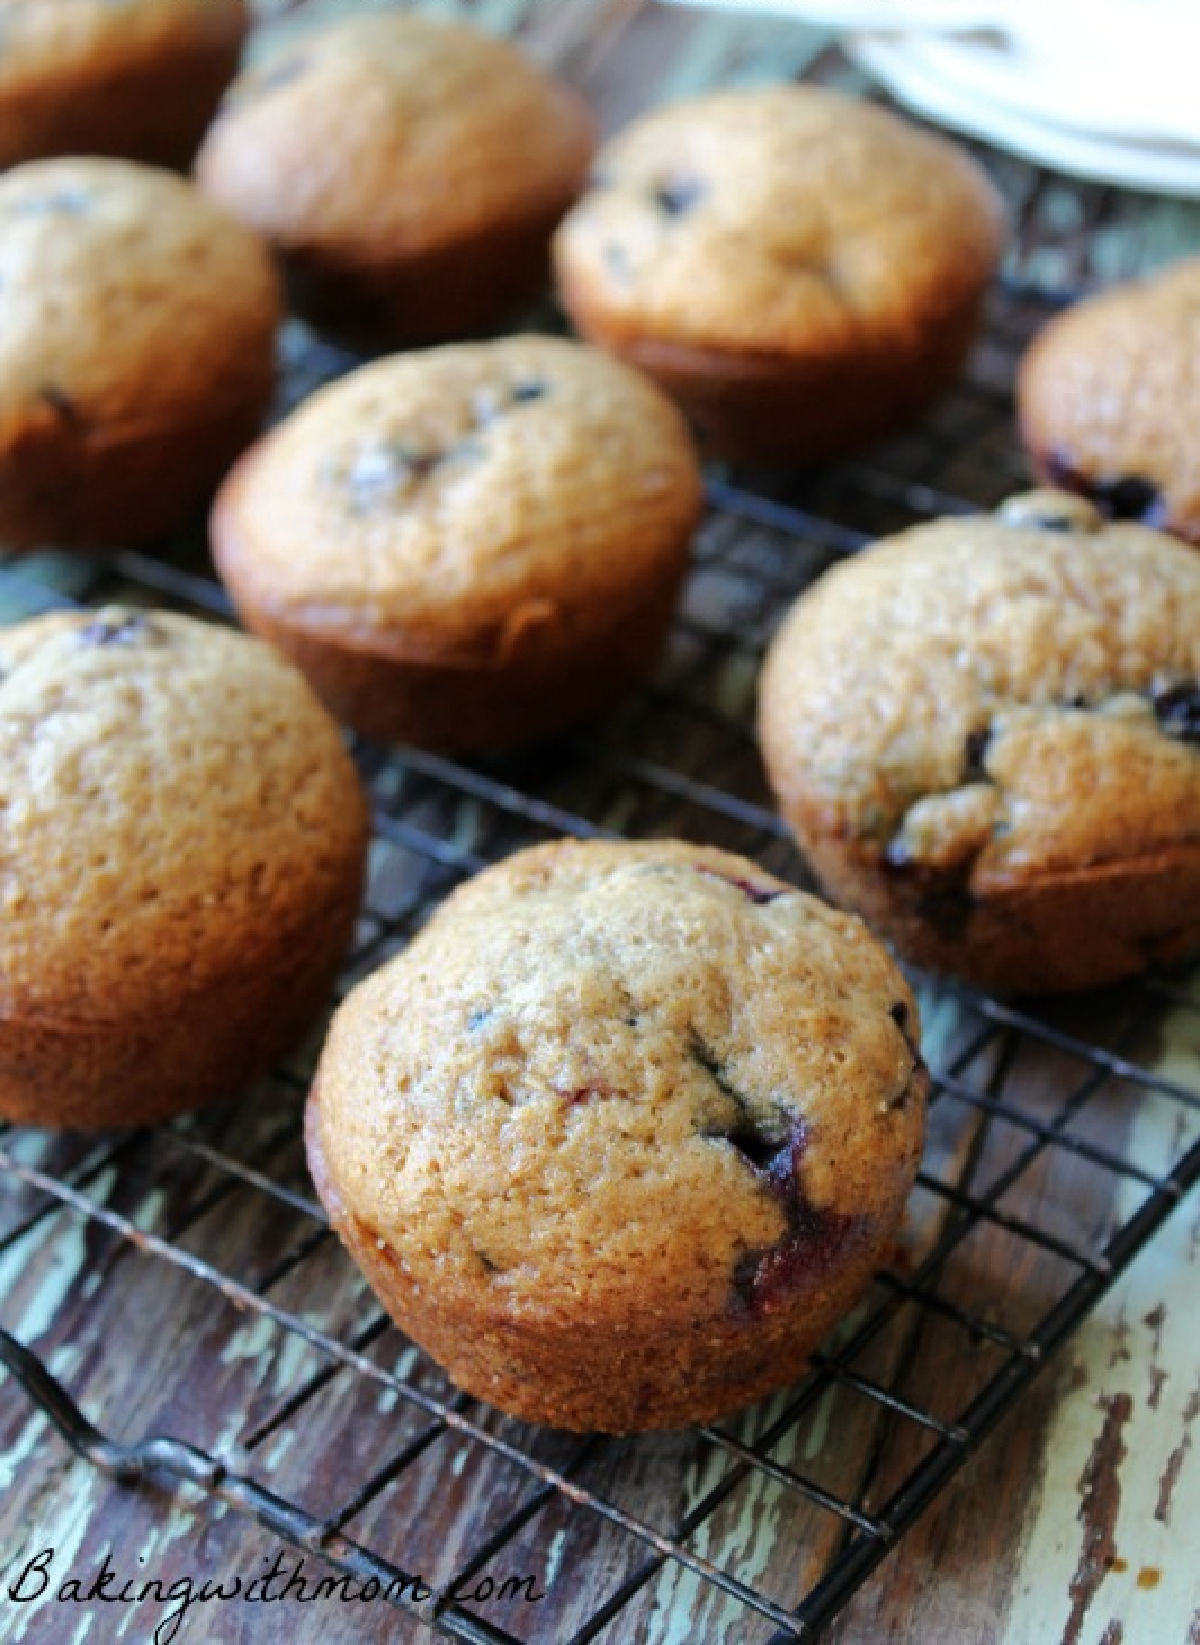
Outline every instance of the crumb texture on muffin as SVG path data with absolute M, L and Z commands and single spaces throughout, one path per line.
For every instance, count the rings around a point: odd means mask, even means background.
M 545 283 L 550 234 L 583 185 L 594 142 L 592 119 L 583 99 L 506 43 L 466 26 L 405 12 L 356 16 L 301 34 L 246 71 L 234 85 L 196 160 L 200 187 L 269 239 L 281 255 L 292 306 L 315 326 L 359 348 L 425 344 L 480 334 L 502 322 Z
M 1200 918 L 1200 770 L 1196 726 L 1200 649 L 1200 560 L 1171 539 L 1136 525 L 1106 526 L 1091 505 L 1051 492 L 1014 499 L 994 517 L 944 520 L 907 531 L 829 572 L 796 604 L 772 646 L 762 680 L 760 722 L 765 760 L 782 808 L 828 881 L 911 950 L 903 929 L 889 926 L 888 895 L 917 897 L 920 912 L 949 939 L 965 935 L 974 908 L 989 898 L 1077 884 L 1079 897 L 1095 894 L 1094 914 L 1129 926 L 1119 968 L 1136 970 L 1138 947 L 1194 940 Z M 1075 944 L 1074 985 L 1116 962 L 1099 922 L 1089 939 L 1082 902 L 1074 925 L 1059 906 L 1060 933 L 1043 930 L 1032 906 L 1012 910 L 1016 947 L 1042 940 Z M 1143 873 L 1157 886 L 1138 924 L 1137 880 Z M 1131 901 L 1122 909 L 1102 909 L 1124 873 Z M 974 969 L 964 949 L 947 963 Z
M 376 362 L 320 392 L 243 458 L 221 488 L 212 517 L 213 558 L 246 624 L 291 654 L 339 715 L 368 734 L 443 748 L 490 748 L 535 739 L 602 711 L 650 670 L 660 650 L 686 568 L 689 538 L 701 506 L 700 470 L 685 426 L 676 409 L 643 378 L 594 350 L 552 338 L 519 336 L 485 344 L 449 346 Z
M 39 416 L 107 428 L 152 425 L 161 417 L 202 416 L 213 407 L 237 402 L 250 386 L 257 391 L 268 365 L 281 298 L 268 255 L 257 238 L 172 174 L 118 160 L 73 158 L 29 163 L 0 176 L 0 447 L 14 436 L 14 427 Z
M 1022 436 L 1041 479 L 1087 496 L 1110 518 L 1137 520 L 1200 544 L 1200 458 L 1193 432 L 1200 414 L 1200 383 L 1193 365 L 1200 347 L 1200 257 L 1177 262 L 1155 276 L 1087 298 L 1046 324 L 1027 351 L 1018 371 L 1018 410 Z
M 882 110 L 822 89 L 790 86 L 716 93 L 654 111 L 608 142 L 597 157 L 592 186 L 558 232 L 557 265 L 568 292 L 608 338 L 635 338 L 766 355 L 837 353 L 869 347 L 873 335 L 907 340 L 947 317 L 988 279 L 1001 249 L 1002 215 L 994 192 L 974 163 L 950 144 Z
M 361 887 L 367 832 L 365 800 L 337 729 L 294 670 L 256 640 L 171 614 L 110 607 L 96 613 L 48 615 L 0 633 L 0 1114 L 40 1124 L 123 1124 L 153 1118 L 213 1097 L 228 1097 L 290 1043 L 322 1000 L 350 937 Z
M 232 79 L 251 17 L 244 0 L 72 0 L 11 1 L 0 6 L 0 166 L 53 155 L 105 154 L 182 167 L 191 159 L 227 83 Z
M 816 1331 L 828 1330 L 895 1229 L 920 1153 L 926 1083 L 915 1003 L 899 972 L 861 925 L 741 859 L 712 849 L 662 842 L 631 845 L 557 844 L 520 853 L 457 891 L 405 955 L 358 988 L 336 1017 L 310 1105 L 310 1157 L 335 1224 L 402 1323 L 466 1386 L 519 1413 L 570 1426 L 659 1427 L 733 1406 L 795 1375 Z
M 648 383 L 596 352 L 556 339 L 529 336 L 394 357 L 370 365 L 317 393 L 249 455 L 232 478 L 215 516 L 218 564 L 233 573 L 236 592 L 317 629 L 337 623 L 376 632 L 398 653 L 500 662 L 530 625 L 578 621 L 667 560 L 681 567 L 680 545 L 698 514 L 700 489 L 695 460 L 678 414 Z
M 219 477 L 257 431 L 274 387 L 274 336 L 282 304 L 279 284 L 266 246 L 173 174 L 118 159 L 63 159 L 32 162 L 0 176 L 0 539 L 7 547 L 90 546 L 143 541 L 182 524 L 206 500 Z
M 576 186 L 587 166 L 591 145 L 591 124 L 576 94 L 559 85 L 511 45 L 462 25 L 408 14 L 358 16 L 301 36 L 243 73 L 232 89 L 197 161 L 197 175 L 205 188 L 281 245 L 343 247 L 370 240 L 413 253 L 443 241 L 461 238 L 491 219 L 524 215 L 542 200 L 562 198 L 564 169 Z

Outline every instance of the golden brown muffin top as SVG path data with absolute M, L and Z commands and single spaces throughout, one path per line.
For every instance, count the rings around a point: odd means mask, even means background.
M 366 804 L 338 730 L 296 671 L 264 645 L 237 633 L 173 615 L 109 607 L 97 613 L 57 614 L 0 630 L 0 1016 L 43 1018 L 60 1026 L 154 1016 L 235 968 L 251 968 L 260 949 L 276 952 L 283 934 L 306 941 L 306 919 L 346 882 L 346 864 L 365 850 Z
M 857 918 L 836 912 L 736 855 L 670 841 L 629 844 L 558 842 L 518 853 L 456 891 L 404 954 L 356 988 L 336 1016 L 319 1068 L 314 1138 L 325 1190 L 388 1249 L 412 1282 L 449 1298 L 465 1289 L 509 1319 L 657 1317 L 675 1324 L 744 1309 L 770 1313 L 804 1264 L 818 1264 L 848 1224 L 894 1207 L 898 1178 L 909 1184 L 921 1143 L 926 1076 L 918 1055 L 916 1005 L 899 971 Z
M 465 26 L 407 13 L 356 16 L 301 35 L 236 80 L 196 162 L 197 177 L 206 191 L 285 248 L 318 248 L 363 258 L 412 254 L 456 242 L 490 226 L 541 215 L 557 201 L 564 210 L 583 182 L 593 145 L 592 119 L 578 94 L 555 81 L 511 46 Z
M 582 345 L 545 337 L 526 336 L 400 355 L 365 367 L 316 394 L 240 461 L 217 500 L 213 538 L 219 568 L 229 571 L 241 598 L 311 629 L 362 635 L 405 657 L 502 663 L 520 645 L 552 625 L 568 640 L 612 600 L 682 567 L 684 539 L 700 507 L 700 478 L 687 430 L 675 408 L 639 374 Z
M 92 69 L 101 74 L 110 63 L 152 54 L 185 41 L 223 41 L 240 39 L 249 23 L 245 0 L 0 0 L 0 96 Z
M 1042 467 L 1060 483 L 1090 494 L 1105 511 L 1167 527 L 1200 542 L 1200 448 L 1195 437 L 1200 411 L 1200 257 L 1176 263 L 1155 276 L 1082 301 L 1046 324 L 1025 355 L 1018 373 L 1018 399 L 1022 436 Z
M 1106 526 L 1087 502 L 1050 491 L 1010 499 L 992 516 L 942 519 L 881 542 L 827 573 L 797 602 L 770 648 L 761 684 L 760 723 L 765 757 L 779 796 L 818 832 L 867 843 L 897 866 L 950 867 L 970 860 L 975 891 L 1106 862 L 1126 862 L 1200 835 L 1200 558 L 1170 538 L 1134 524 Z
M 278 283 L 264 244 L 174 174 L 122 160 L 66 158 L 29 162 L 0 176 L 0 447 L 45 419 L 63 419 L 86 435 L 92 425 L 152 428 L 163 415 L 176 419 L 194 409 L 198 422 L 244 400 L 248 375 L 256 395 L 280 308 Z
M 982 171 L 953 145 L 877 108 L 824 89 L 791 85 L 722 92 L 664 107 L 635 122 L 601 149 L 594 167 L 595 184 L 561 224 L 554 246 L 559 277 L 612 335 L 752 352 L 841 352 L 882 336 L 905 337 L 958 308 L 990 275 L 1002 246 L 1000 203 Z

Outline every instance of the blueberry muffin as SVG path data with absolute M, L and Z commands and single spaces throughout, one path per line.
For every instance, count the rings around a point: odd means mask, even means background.
M 465 27 L 415 15 L 395 14 L 353 17 L 299 37 L 237 80 L 197 159 L 197 177 L 211 196 L 267 236 L 283 255 L 296 308 L 315 325 L 360 345 L 426 343 L 474 334 L 503 320 L 514 305 L 538 291 L 546 276 L 550 233 L 583 184 L 593 146 L 592 119 L 580 98 L 523 57 L 514 47 Z
M 256 641 L 182 617 L 113 608 L 94 613 L 53 615 L 0 631 L 0 1117 L 37 1126 L 114 1126 L 152 1121 L 207 1101 L 228 1098 L 290 1045 L 321 1006 L 353 928 L 364 862 L 366 819 L 363 795 L 336 728 L 293 669 Z
M 1018 410 L 1022 437 L 1040 479 L 1089 498 L 1106 517 L 1139 521 L 1200 545 L 1200 447 L 1195 432 L 1200 416 L 1200 382 L 1194 366 L 1200 350 L 1200 257 L 1175 264 L 1152 278 L 1114 289 L 1079 303 L 1048 322 L 1024 356 L 1018 373 Z
M 64 159 L 33 162 L 0 176 L 0 543 L 7 547 L 94 546 L 142 541 L 178 525 L 205 502 L 232 459 L 254 437 L 271 394 L 280 293 L 269 255 L 257 238 L 172 174 L 114 159 Z
M 103 154 L 182 168 L 190 162 L 223 92 L 235 73 L 250 17 L 244 0 L 0 0 L 0 167 L 54 155 Z
M 581 333 L 646 371 L 679 400 L 715 450 L 728 455 L 814 461 L 839 453 L 902 424 L 957 377 L 977 325 L 981 296 L 1002 248 L 1002 216 L 997 196 L 980 170 L 951 144 L 880 109 L 823 89 L 793 85 L 723 92 L 653 111 L 607 144 L 597 158 L 591 189 L 563 222 L 555 240 L 555 264 L 562 299 Z
M 1012 499 L 994 516 L 942 520 L 909 530 L 827 573 L 798 601 L 770 648 L 761 684 L 760 725 L 765 764 L 785 817 L 830 894 L 861 912 L 905 957 L 1007 991 L 1069 990 L 1100 984 L 1182 955 L 1200 940 L 1200 557 L 1164 535 L 1136 525 L 1106 525 L 1089 503 L 1060 493 L 1040 492 Z
M 671 617 L 700 503 L 697 465 L 680 415 L 649 383 L 607 357 L 570 342 L 530 336 L 443 348 L 377 362 L 321 391 L 242 459 L 219 492 L 211 523 L 215 563 L 246 624 L 292 656 L 337 714 L 368 734 L 447 749 L 486 749 L 544 736 L 600 711 L 651 667 Z
M 710 1420 L 797 1378 L 813 1348 L 859 1295 L 896 1234 L 920 1154 L 927 1087 L 915 1003 L 900 973 L 862 925 L 734 855 L 675 842 L 628 844 L 559 842 L 518 853 L 455 892 L 406 952 L 353 991 L 334 1019 L 306 1114 L 310 1168 L 333 1225 L 394 1319 L 466 1390 L 522 1418 L 569 1429 L 623 1432 Z

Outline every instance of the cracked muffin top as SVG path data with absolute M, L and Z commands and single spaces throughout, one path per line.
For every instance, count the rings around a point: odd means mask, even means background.
M 270 370 L 281 294 L 264 244 L 174 174 L 121 160 L 68 158 L 29 162 L 0 176 L 0 449 L 38 425 L 62 423 L 85 435 L 93 425 L 154 428 L 160 419 L 194 415 L 198 424 L 243 401 Z
M 582 99 L 507 43 L 465 26 L 411 14 L 359 15 L 300 35 L 239 76 L 206 139 L 195 167 L 202 186 L 283 248 L 315 248 L 365 259 L 400 252 L 410 256 L 473 236 L 482 229 L 566 209 L 583 181 L 594 143 L 591 117 Z
M 761 686 L 760 723 L 764 754 L 783 807 L 811 833 L 857 842 L 892 865 L 947 868 L 970 860 L 973 891 L 1147 856 L 1200 836 L 1200 557 L 1168 537 L 1138 525 L 1106 525 L 1090 503 L 1053 491 L 1012 498 L 993 516 L 943 519 L 881 542 L 825 574 L 796 604 L 770 648 Z
M 927 1076 L 919 1055 L 916 1006 L 902 975 L 860 922 L 723 851 L 667 841 L 630 844 L 559 842 L 518 853 L 457 890 L 406 952 L 357 988 L 334 1019 L 310 1109 L 310 1156 L 339 1222 L 350 1216 L 410 1281 L 446 1300 L 466 1290 L 510 1319 L 657 1317 L 665 1322 L 770 1315 L 874 1222 L 893 1219 L 911 1184 L 921 1146 Z
M 596 159 L 592 186 L 559 228 L 555 263 L 567 290 L 587 291 L 587 310 L 613 339 L 644 334 L 678 344 L 755 352 L 843 352 L 879 337 L 907 338 L 961 307 L 988 279 L 1001 250 L 1004 216 L 986 175 L 958 148 L 880 109 L 824 89 L 791 85 L 716 93 L 654 111 L 605 144 Z
M 58 1026 L 153 1016 L 232 970 L 253 969 L 256 956 L 305 940 L 306 921 L 335 901 L 365 851 L 366 805 L 337 728 L 295 670 L 258 641 L 190 619 L 111 607 L 97 612 L 52 615 L 0 630 L 0 1017 L 42 1017 Z
M 685 540 L 701 504 L 698 467 L 682 417 L 654 387 L 633 371 L 580 344 L 526 335 L 483 344 L 452 346 L 381 360 L 320 391 L 240 461 L 221 492 L 212 523 L 218 567 L 236 586 L 239 598 L 311 629 L 363 635 L 405 656 L 499 663 L 540 631 L 559 626 L 568 640 L 639 588 L 682 573 Z
M 1018 401 L 1022 437 L 1040 474 L 1050 482 L 1091 498 L 1105 514 L 1171 530 L 1200 544 L 1200 467 L 1194 430 L 1200 417 L 1200 375 L 1195 367 L 1200 348 L 1200 257 L 1176 263 L 1151 278 L 1115 288 L 1077 304 L 1046 324 L 1025 354 L 1018 375 Z

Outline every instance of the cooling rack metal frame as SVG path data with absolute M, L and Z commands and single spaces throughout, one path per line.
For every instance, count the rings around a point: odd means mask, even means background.
M 698 1430 L 689 1443 L 721 1471 L 701 1475 L 685 1507 L 667 1522 L 601 1479 L 615 1448 L 647 1443 L 564 1436 L 548 1453 L 537 1435 L 431 1378 L 371 1302 L 332 1323 L 279 1297 L 333 1246 L 323 1215 L 295 1162 L 307 1065 L 302 1055 L 267 1083 L 261 1128 L 248 1143 L 216 1111 L 159 1129 L 60 1144 L 0 1126 L 0 1175 L 19 1209 L 0 1222 L 0 1257 L 55 1219 L 76 1219 L 183 1275 L 299 1345 L 303 1368 L 237 1435 L 236 1443 L 207 1447 L 164 1434 L 118 1445 L 88 1419 L 31 1346 L 0 1330 L 0 1359 L 74 1449 L 116 1480 L 186 1481 L 359 1582 L 374 1582 L 400 1607 L 450 1639 L 502 1645 L 538 1638 L 462 1597 L 504 1552 L 534 1537 L 542 1515 L 588 1518 L 621 1552 L 610 1587 L 554 1644 L 584 1645 L 624 1619 L 666 1571 L 685 1574 L 770 1645 L 816 1638 L 941 1491 L 1200 1178 L 1200 1091 L 1149 1067 L 1146 1048 L 1167 1011 L 1200 1011 L 1198 978 L 1183 973 L 1147 976 L 1106 999 L 1101 1028 L 920 978 L 926 1011 L 949 1006 L 955 1027 L 936 1058 L 933 1122 L 951 1141 L 923 1167 L 917 1193 L 931 1210 L 929 1241 L 878 1277 L 867 1300 L 794 1388 L 755 1414 Z M 815 573 L 875 535 L 934 514 L 986 507 L 1023 482 L 1007 391 L 1015 352 L 1055 299 L 1011 280 L 997 295 L 971 377 L 917 429 L 866 457 L 799 480 L 713 471 L 688 594 L 662 671 L 606 724 L 510 761 L 462 763 L 413 750 L 354 745 L 374 802 L 376 844 L 369 890 L 343 988 L 400 947 L 455 881 L 522 844 L 550 836 L 680 832 L 749 852 L 802 884 L 810 883 L 764 793 L 750 724 L 756 658 L 787 603 Z M 450 1437 L 514 1469 L 522 1485 L 436 1591 L 424 1592 L 402 1545 L 359 1523 Z M 0 588 L 32 610 L 123 597 L 227 619 L 229 609 L 194 539 L 161 559 L 130 552 L 84 561 L 38 556 L 0 566 Z M 317 1513 L 256 1463 L 335 1384 L 375 1390 L 411 1418 L 391 1450 L 346 1471 L 339 1500 Z M 708 1531 L 750 1484 L 823 1531 L 825 1552 L 798 1592 L 755 1583 Z M 1005 1241 L 1058 1276 L 1013 1323 L 988 1289 L 946 1282 L 963 1250 L 980 1237 Z M 851 1487 L 839 1487 L 796 1441 L 832 1396 L 866 1403 L 878 1433 Z M 216 1211 L 251 1200 L 287 1226 L 274 1258 L 245 1277 L 210 1259 L 197 1232 Z M 961 1408 L 947 1413 L 912 1390 L 927 1321 L 957 1332 L 989 1357 Z M 1099 1105 L 1153 1101 L 1178 1116 L 1171 1158 L 1151 1162 L 1088 1124 Z M 292 326 L 285 339 L 285 405 L 354 363 Z M 163 1173 L 183 1188 L 156 1228 L 118 1208 L 99 1185 Z M 1023 1191 L 1064 1168 L 1078 1196 L 1061 1215 L 1052 1195 Z M 1056 1078 L 1030 1095 L 1024 1070 L 1031 1055 L 1053 1060 Z M 872 1360 L 902 1315 L 911 1320 L 903 1351 Z M 1118 1185 L 1091 1216 L 1084 1180 Z M 1030 221 L 1043 184 L 1033 173 L 1025 197 Z

